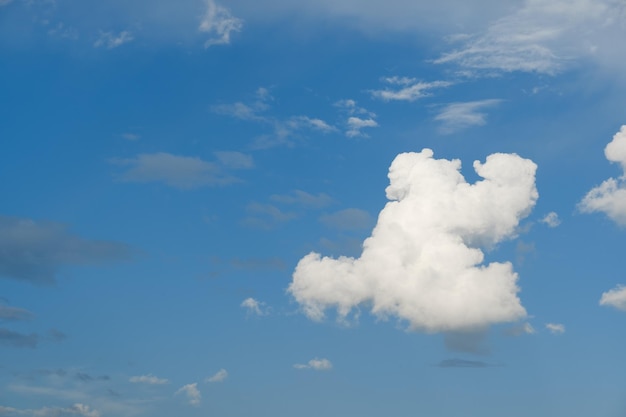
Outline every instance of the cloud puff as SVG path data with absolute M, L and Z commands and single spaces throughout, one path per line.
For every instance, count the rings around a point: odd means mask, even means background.
M 118 176 L 121 181 L 142 183 L 151 182 L 162 182 L 169 186 L 181 189 L 190 189 L 206 186 L 227 185 L 240 180 L 226 173 L 224 169 L 247 169 L 253 166 L 252 158 L 237 152 L 217 152 L 216 155 L 220 163 L 208 162 L 196 157 L 180 156 L 162 152 L 149 154 L 140 154 L 134 158 L 123 159 L 117 158 L 109 161 L 114 165 L 130 167 Z
M 0 216 L 0 277 L 11 278 L 36 284 L 53 284 L 55 280 L 55 275 L 61 267 L 68 265 L 88 265 L 114 261 L 127 260 L 132 258 L 132 250 L 126 245 L 121 243 L 108 241 L 87 240 L 68 232 L 65 225 L 53 222 L 38 222 L 28 219 L 4 216 Z
M 474 162 L 474 169 L 483 180 L 469 185 L 460 173 L 461 164 L 459 160 L 434 159 L 430 148 L 418 153 L 403 153 L 396 157 L 389 170 L 390 185 L 386 189 L 387 198 L 391 200 L 379 214 L 378 222 L 369 238 L 365 240 L 360 258 L 344 257 L 335 259 L 312 252 L 300 260 L 293 274 L 293 280 L 288 289 L 308 317 L 314 320 L 322 320 L 328 307 L 336 307 L 339 320 L 345 320 L 353 309 L 363 305 L 371 306 L 372 313 L 382 318 L 393 316 L 408 321 L 410 328 L 433 332 L 466 331 L 496 323 L 516 321 L 525 317 L 526 313 L 518 297 L 517 277 L 510 262 L 483 264 L 484 256 L 479 247 L 491 247 L 504 239 L 513 237 L 520 219 L 529 214 L 538 196 L 535 185 L 536 164 L 513 154 L 491 154 L 485 163 Z
M 166 384 L 170 381 L 164 378 L 159 378 L 151 374 L 146 374 L 148 375 L 135 376 L 131 376 L 133 377 L 129 378 L 129 382 L 134 383 L 142 383 L 152 385 L 161 385 Z
M 605 306 L 610 306 L 623 311 L 626 311 L 626 286 L 622 285 L 618 285 L 618 286 L 602 294 L 600 301 L 600 305 Z
M 442 123 L 441 132 L 447 134 L 451 133 L 474 126 L 481 126 L 486 124 L 486 113 L 480 111 L 487 107 L 493 107 L 502 101 L 498 99 L 489 99 L 485 100 L 457 103 L 451 103 L 444 107 L 434 119 Z
M 553 334 L 561 334 L 565 333 L 565 327 L 563 324 L 555 323 L 548 323 L 544 326 Z
M 598 186 L 589 191 L 579 204 L 579 209 L 583 212 L 587 213 L 596 212 L 602 212 L 619 225 L 626 226 L 626 125 L 622 125 L 620 131 L 613 136 L 613 140 L 605 147 L 605 157 L 611 162 L 616 162 L 621 165 L 623 173 L 618 179 L 610 178 Z
M 193 383 L 185 385 L 178 390 L 175 395 L 181 394 L 181 393 L 186 395 L 189 404 L 197 406 L 201 403 L 201 394 L 197 387 L 197 383 Z
M 450 86 L 451 82 L 441 81 L 425 82 L 416 80 L 415 78 L 401 77 L 394 76 L 383 78 L 384 82 L 393 86 L 380 90 L 373 90 L 370 92 L 373 97 L 386 101 L 414 101 L 421 98 L 430 96 L 433 94 L 428 91 L 437 88 L 441 88 Z
M 328 359 L 322 358 L 315 358 L 310 360 L 307 364 L 295 364 L 292 366 L 296 369 L 302 370 L 309 369 L 319 371 L 330 371 L 333 367 L 332 363 Z
M 210 35 L 210 39 L 207 39 L 204 46 L 207 48 L 213 45 L 225 44 L 229 44 L 231 39 L 231 33 L 240 31 L 243 27 L 243 20 L 233 16 L 230 11 L 212 0 L 207 0 L 206 3 L 207 8 L 199 26 L 199 31 Z
M 345 134 L 349 137 L 366 136 L 361 130 L 367 128 L 378 127 L 378 123 L 372 118 L 363 119 L 355 116 L 350 116 L 347 121 L 347 127 L 348 129 Z
M 206 379 L 205 382 L 215 383 L 216 382 L 221 382 L 225 380 L 228 376 L 228 372 L 224 369 L 220 369 L 219 371 L 212 376 Z
M 454 37 L 462 42 L 461 47 L 440 57 L 435 63 L 455 63 L 467 70 L 506 72 L 517 71 L 554 74 L 562 70 L 577 58 L 586 56 L 603 61 L 615 61 L 609 55 L 619 55 L 623 51 L 622 46 L 614 44 L 613 39 L 622 38 L 625 34 L 623 3 L 610 0 L 548 0 L 544 1 L 526 0 L 516 11 L 493 22 L 482 33 Z M 619 65 L 623 67 L 623 59 Z
M 265 307 L 265 303 L 258 301 L 251 297 L 244 300 L 240 305 L 241 307 L 246 309 L 249 314 L 253 314 L 259 316 L 263 316 L 269 314 L 268 310 Z
M 113 49 L 118 47 L 133 40 L 134 39 L 131 33 L 127 31 L 123 31 L 116 35 L 111 32 L 101 32 L 99 37 L 94 44 L 94 47 L 105 47 L 108 49 Z
M 556 212 L 550 212 L 540 220 L 540 221 L 548 226 L 548 227 L 553 228 L 557 227 L 561 224 L 561 220 Z

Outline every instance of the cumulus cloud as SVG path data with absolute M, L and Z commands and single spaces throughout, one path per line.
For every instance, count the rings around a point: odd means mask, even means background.
M 603 293 L 600 301 L 600 305 L 605 306 L 610 306 L 623 311 L 626 311 L 626 286 L 622 285 L 618 285 L 617 287 L 608 291 Z
M 133 377 L 129 378 L 129 382 L 134 383 L 140 383 L 152 385 L 161 385 L 166 384 L 170 381 L 164 378 L 159 378 L 151 374 L 146 374 L 148 375 L 135 376 L 131 376 Z
M 216 152 L 219 163 L 206 161 L 196 157 L 181 156 L 163 152 L 148 154 L 140 154 L 133 158 L 122 159 L 118 158 L 110 160 L 112 164 L 129 168 L 118 176 L 121 181 L 142 183 L 151 182 L 161 182 L 169 186 L 181 189 L 189 189 L 207 186 L 229 185 L 240 180 L 226 172 L 229 169 L 251 169 L 252 158 L 237 152 Z
M 613 136 L 613 140 L 606 146 L 604 152 L 607 159 L 611 162 L 615 162 L 620 164 L 623 172 L 619 178 L 610 178 L 606 180 L 600 185 L 589 191 L 579 204 L 579 208 L 583 213 L 601 212 L 605 214 L 612 220 L 621 226 L 626 226 L 626 125 L 622 125 L 620 131 Z
M 207 48 L 213 45 L 229 44 L 231 40 L 231 34 L 234 32 L 240 32 L 243 27 L 243 21 L 232 15 L 228 9 L 218 4 L 213 0 L 206 0 L 206 10 L 204 15 L 198 28 L 200 32 L 207 33 L 210 37 L 206 41 L 204 46 Z
M 111 32 L 101 32 L 99 37 L 94 44 L 94 47 L 104 47 L 108 49 L 113 49 L 118 47 L 133 40 L 134 39 L 131 33 L 127 31 L 123 31 L 116 35 Z
M 43 221 L 39 222 L 29 219 L 4 216 L 0 216 L 0 277 L 11 278 L 35 284 L 53 284 L 57 273 L 63 266 L 100 264 L 106 262 L 132 259 L 132 250 L 126 245 L 118 242 L 91 240 L 84 239 L 70 233 L 65 225 L 59 223 Z
M 553 334 L 561 334 L 565 333 L 565 327 L 563 324 L 555 323 L 548 323 L 544 326 Z
M 414 101 L 421 98 L 431 96 L 430 90 L 437 88 L 441 88 L 450 86 L 451 82 L 441 81 L 426 82 L 420 81 L 414 78 L 402 77 L 395 76 L 383 78 L 383 81 L 391 86 L 384 89 L 370 91 L 372 97 L 380 99 L 384 101 Z
M 269 314 L 269 310 L 265 307 L 265 303 L 257 300 L 251 297 L 244 300 L 240 305 L 242 308 L 246 309 L 248 314 L 253 314 L 259 316 L 263 316 Z
M 322 358 L 314 358 L 309 361 L 305 364 L 295 364 L 292 366 L 296 369 L 302 370 L 309 369 L 317 371 L 330 371 L 333 367 L 332 363 L 328 359 Z
M 182 386 L 174 395 L 182 394 L 186 395 L 189 404 L 191 405 L 198 406 L 201 401 L 201 394 L 197 387 L 197 383 L 193 383 Z
M 403 153 L 396 157 L 389 170 L 390 185 L 385 189 L 389 201 L 379 215 L 378 222 L 369 238 L 365 240 L 361 257 L 355 258 L 343 256 L 335 259 L 312 252 L 300 260 L 296 267 L 288 291 L 301 306 L 305 314 L 314 321 L 324 319 L 326 308 L 337 308 L 338 320 L 345 320 L 352 310 L 361 306 L 371 306 L 372 313 L 382 318 L 394 316 L 407 321 L 411 329 L 433 332 L 467 331 L 498 323 L 516 321 L 525 317 L 526 312 L 518 297 L 517 275 L 509 262 L 483 264 L 484 256 L 480 247 L 491 247 L 504 239 L 514 237 L 519 220 L 530 213 L 538 197 L 535 185 L 536 164 L 513 154 L 492 154 L 484 163 L 474 162 L 474 169 L 483 180 L 469 185 L 460 172 L 461 164 L 459 160 L 434 159 L 431 149 L 425 149 L 418 153 Z
M 355 208 L 349 208 L 321 216 L 319 221 L 328 227 L 343 230 L 360 230 L 371 226 L 372 222 L 372 218 L 369 213 L 363 210 Z
M 549 0 L 545 1 L 525 0 L 517 10 L 493 22 L 482 32 L 476 34 L 454 37 L 462 43 L 459 48 L 445 54 L 434 62 L 439 63 L 454 63 L 469 71 L 508 72 L 517 71 L 554 74 L 562 70 L 577 59 L 583 57 L 589 57 L 603 61 L 616 60 L 609 55 L 619 55 L 621 47 L 611 40 L 626 36 L 624 5 L 617 1 L 609 0 Z
M 92 409 L 88 406 L 80 403 L 76 403 L 70 407 L 45 407 L 37 409 L 16 409 L 16 408 L 0 406 L 0 416 L 5 416 L 9 417 L 18 416 L 47 417 L 81 416 L 86 417 L 100 417 L 101 415 L 99 411 Z
M 548 227 L 553 228 L 557 227 L 561 224 L 561 220 L 556 212 L 551 212 L 544 216 L 541 220 L 541 222 L 547 225 Z
M 205 382 L 215 383 L 224 381 L 228 376 L 228 372 L 224 369 L 220 369 L 220 370 L 210 377 L 205 380 Z
M 484 100 L 458 103 L 452 103 L 447 105 L 435 116 L 435 120 L 442 123 L 441 132 L 447 134 L 451 133 L 474 126 L 481 126 L 486 124 L 486 113 L 480 110 L 489 107 L 493 107 L 502 101 L 498 99 L 488 99 Z

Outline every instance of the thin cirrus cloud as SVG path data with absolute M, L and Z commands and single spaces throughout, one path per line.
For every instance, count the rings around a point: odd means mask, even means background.
M 33 313 L 25 309 L 2 304 L 0 302 L 0 322 L 7 321 L 22 321 L 34 319 L 35 315 Z
M 209 162 L 197 157 L 181 156 L 163 152 L 148 154 L 140 154 L 133 158 L 115 158 L 108 161 L 114 165 L 128 168 L 116 176 L 120 180 L 126 182 L 146 183 L 151 182 L 159 182 L 172 187 L 184 190 L 208 186 L 222 186 L 241 181 L 227 171 L 232 170 L 250 169 L 254 166 L 252 158 L 247 155 L 236 152 L 216 152 L 218 162 Z
M 622 285 L 619 285 L 614 288 L 602 294 L 599 304 L 603 306 L 609 306 L 617 309 L 626 312 L 626 286 Z
M 220 369 L 220 370 L 210 377 L 208 377 L 205 381 L 205 382 L 214 383 L 222 382 L 227 379 L 228 375 L 228 372 L 224 369 Z
M 157 377 L 151 374 L 146 374 L 148 375 L 133 376 L 129 378 L 129 382 L 134 383 L 138 383 L 152 385 L 163 385 L 169 383 L 168 379 L 162 378 Z
M 557 323 L 547 323 L 545 326 L 548 331 L 553 334 L 564 334 L 565 332 L 565 327 L 563 324 Z
M 18 408 L 0 406 L 0 415 L 9 417 L 18 416 L 57 417 L 66 416 L 100 417 L 101 417 L 101 413 L 97 410 L 92 408 L 87 405 L 80 403 L 76 403 L 69 407 L 44 407 L 37 409 L 16 409 Z
M 224 45 L 231 43 L 231 35 L 236 32 L 240 32 L 243 27 L 243 21 L 231 14 L 230 10 L 218 4 L 213 0 L 206 0 L 206 9 L 199 26 L 197 30 L 210 36 L 205 42 L 204 47 L 207 48 L 214 45 Z
M 435 120 L 441 123 L 440 131 L 445 134 L 450 134 L 465 129 L 476 126 L 481 126 L 487 124 L 487 115 L 483 110 L 490 107 L 494 107 L 502 102 L 502 100 L 496 99 L 488 99 L 484 100 L 467 102 L 453 103 L 447 105 L 435 116 Z
M 578 207 L 583 213 L 588 213 L 599 212 L 603 213 L 620 226 L 626 226 L 626 125 L 622 125 L 620 131 L 613 136 L 613 140 L 606 146 L 604 152 L 607 159 L 611 162 L 615 162 L 620 164 L 623 172 L 619 178 L 609 178 L 596 187 L 589 191 L 579 204 Z
M 302 370 L 329 371 L 333 368 L 331 361 L 325 358 L 315 358 L 310 360 L 305 364 L 294 364 L 293 366 L 295 369 Z
M 121 31 L 120 33 L 116 34 L 112 32 L 100 32 L 98 39 L 94 43 L 94 47 L 104 47 L 107 49 L 113 49 L 132 41 L 134 38 L 132 34 L 128 31 Z
M 467 34 L 457 35 L 451 39 L 460 43 L 460 47 L 444 54 L 433 62 L 441 64 L 452 63 L 473 74 L 484 73 L 521 71 L 553 75 L 565 69 L 578 59 L 585 57 L 614 66 L 624 67 L 625 59 L 611 57 L 624 52 L 623 46 L 615 44 L 612 40 L 626 36 L 626 28 L 624 24 L 623 5 L 611 0 L 556 0 L 540 1 L 526 0 L 519 8 L 487 25 L 485 30 L 471 35 Z
M 88 240 L 69 232 L 66 225 L 48 221 L 36 221 L 29 219 L 4 216 L 0 216 L 0 277 L 10 278 L 34 284 L 45 285 L 54 284 L 58 273 L 63 267 L 75 265 L 90 265 L 129 260 L 134 257 L 134 251 L 128 246 L 122 243 L 110 241 Z
M 287 204 L 295 204 L 306 208 L 317 209 L 325 207 L 333 203 L 334 201 L 328 194 L 324 193 L 313 194 L 297 189 L 288 194 L 274 194 L 270 196 L 270 200 L 280 203 Z
M 431 90 L 438 88 L 443 88 L 452 85 L 452 82 L 443 81 L 423 82 L 414 78 L 393 76 L 394 77 L 386 77 L 382 79 L 389 87 L 383 89 L 370 91 L 372 97 L 386 101 L 407 101 L 411 102 L 432 95 Z
M 397 156 L 389 169 L 390 184 L 385 191 L 390 201 L 379 214 L 378 222 L 369 238 L 365 240 L 360 258 L 344 257 L 335 259 L 312 252 L 298 261 L 288 290 L 311 320 L 322 320 L 327 308 L 336 308 L 339 320 L 345 320 L 353 309 L 367 305 L 373 314 L 382 318 L 394 316 L 409 323 L 411 329 L 432 332 L 467 331 L 498 323 L 517 321 L 527 316 L 518 296 L 517 276 L 510 262 L 483 264 L 484 256 L 481 247 L 490 247 L 503 240 L 513 238 L 519 221 L 530 213 L 538 197 L 535 185 L 536 164 L 513 154 L 495 154 L 488 156 L 486 163 L 474 162 L 474 170 L 484 179 L 469 185 L 460 173 L 461 164 L 459 160 L 434 159 L 430 148 L 418 153 L 404 153 Z

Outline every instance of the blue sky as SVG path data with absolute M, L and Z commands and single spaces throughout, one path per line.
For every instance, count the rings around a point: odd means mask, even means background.
M 623 252 L 626 242 L 626 43 L 626 3 L 615 0 L 418 1 L 282 0 L 160 0 L 156 1 L 0 0 L 0 391 L 0 416 L 277 416 L 572 416 L 623 417 L 626 413 L 625 385 L 626 299 Z

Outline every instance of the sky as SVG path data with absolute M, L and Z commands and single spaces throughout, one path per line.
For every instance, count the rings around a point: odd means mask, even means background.
M 0 417 L 267 416 L 522 417 L 626 417 L 626 281 L 623 249 L 626 245 L 626 44 L 626 5 L 623 0 L 443 0 L 436 2 L 397 0 L 263 0 L 0 0 Z

